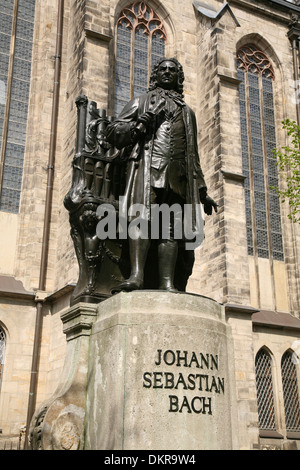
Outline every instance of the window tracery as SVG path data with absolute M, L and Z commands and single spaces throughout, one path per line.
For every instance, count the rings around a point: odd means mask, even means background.
M 158 60 L 164 56 L 167 37 L 165 28 L 161 20 L 154 10 L 144 2 L 137 1 L 129 5 L 122 10 L 117 21 L 116 62 L 115 110 L 117 115 L 129 99 L 146 92 L 150 73 L 153 66 Z
M 238 69 L 242 69 L 246 72 L 248 72 L 260 74 L 267 78 L 275 79 L 274 71 L 273 67 L 269 59 L 263 52 L 259 50 L 253 45 L 247 45 L 249 46 L 244 46 L 239 49 L 237 55 L 238 65 Z

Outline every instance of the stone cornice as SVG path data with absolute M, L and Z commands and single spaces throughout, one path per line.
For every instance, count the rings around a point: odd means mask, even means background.
M 253 324 L 257 326 L 264 326 L 270 328 L 284 329 L 293 330 L 300 330 L 300 320 L 294 316 L 289 313 L 269 311 L 262 310 L 253 314 L 252 319 Z
M 226 75 L 221 73 L 217 73 L 217 74 L 219 78 L 222 83 L 228 83 L 230 84 L 238 87 L 240 85 L 241 81 L 241 80 L 229 75 Z
M 97 39 L 97 40 L 105 42 L 110 42 L 112 38 L 113 37 L 99 32 L 90 28 L 85 27 L 87 28 L 84 29 L 86 36 L 87 37 Z
M 239 8 L 242 8 L 253 11 L 256 15 L 260 14 L 263 16 L 267 16 L 282 23 L 289 25 L 291 21 L 291 13 L 300 13 L 300 7 L 294 4 L 288 2 L 284 0 L 256 0 L 255 2 L 251 0 L 228 0 L 229 5 L 235 6 Z
M 269 2 L 274 5 L 276 5 L 279 7 L 281 7 L 288 10 L 292 10 L 296 11 L 300 13 L 300 6 L 294 4 L 285 0 L 266 0 Z
M 246 177 L 243 175 L 239 173 L 237 173 L 222 169 L 221 171 L 223 175 L 224 178 L 230 180 L 235 181 L 240 183 L 244 183 L 244 181 Z
M 261 310 L 248 306 L 233 304 L 225 304 L 225 312 L 227 317 L 235 317 L 237 316 L 247 318 L 251 317 L 252 322 L 253 326 L 279 329 L 299 331 L 300 329 L 300 319 L 296 317 L 289 313 L 281 312 L 269 311 Z
M 27 291 L 24 287 L 22 282 L 18 280 L 11 276 L 2 275 L 0 278 L 0 297 L 20 299 L 31 301 L 34 301 L 36 294 L 34 291 Z

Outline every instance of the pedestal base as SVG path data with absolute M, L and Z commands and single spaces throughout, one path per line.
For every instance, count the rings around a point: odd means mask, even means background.
M 234 372 L 231 368 L 232 342 L 230 329 L 225 322 L 224 308 L 213 300 L 196 295 L 153 291 L 138 291 L 130 293 L 121 293 L 98 305 L 97 320 L 93 325 L 90 344 L 86 410 L 84 449 L 105 450 L 209 450 L 216 449 L 229 450 L 234 448 L 235 419 L 232 415 L 234 386 Z
M 30 432 L 30 449 L 35 450 L 82 450 L 84 445 L 84 425 L 89 349 L 89 337 L 93 323 L 96 319 L 96 313 L 97 305 L 82 303 L 63 311 L 61 316 L 67 341 L 65 363 L 61 378 L 54 395 L 37 409 L 31 421 Z

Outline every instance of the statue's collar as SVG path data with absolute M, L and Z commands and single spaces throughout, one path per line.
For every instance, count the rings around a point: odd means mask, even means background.
M 173 90 L 167 90 L 159 87 L 155 90 L 159 95 L 164 96 L 166 96 L 170 98 L 174 101 L 180 106 L 182 107 L 185 106 L 185 102 L 183 100 L 181 95 L 177 92 Z

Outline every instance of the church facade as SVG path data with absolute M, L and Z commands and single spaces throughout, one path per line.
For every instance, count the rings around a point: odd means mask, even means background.
M 230 361 L 235 377 L 235 402 L 239 431 L 238 449 L 300 449 L 300 224 L 292 220 L 288 201 L 281 202 L 275 188 L 285 188 L 287 176 L 280 171 L 272 150 L 289 145 L 290 141 L 282 122 L 287 119 L 300 124 L 299 62 L 300 32 L 300 5 L 284 0 L 208 0 L 179 2 L 172 0 L 131 1 L 127 0 L 3 0 L 1 7 L 0 39 L 3 45 L 0 51 L 0 129 L 1 133 L 0 190 L 0 448 L 22 448 L 30 420 L 35 408 L 54 393 L 63 369 L 67 348 L 60 315 L 67 309 L 78 278 L 78 263 L 70 232 L 69 216 L 64 206 L 64 199 L 71 185 L 77 134 L 77 97 L 86 96 L 109 116 L 116 116 L 131 97 L 145 92 L 153 64 L 162 57 L 176 57 L 184 67 L 184 99 L 197 116 L 199 155 L 209 194 L 218 203 L 218 212 L 205 219 L 205 239 L 195 252 L 195 264 L 185 292 L 211 298 L 225 306 L 226 320 L 231 330 L 234 347 Z

